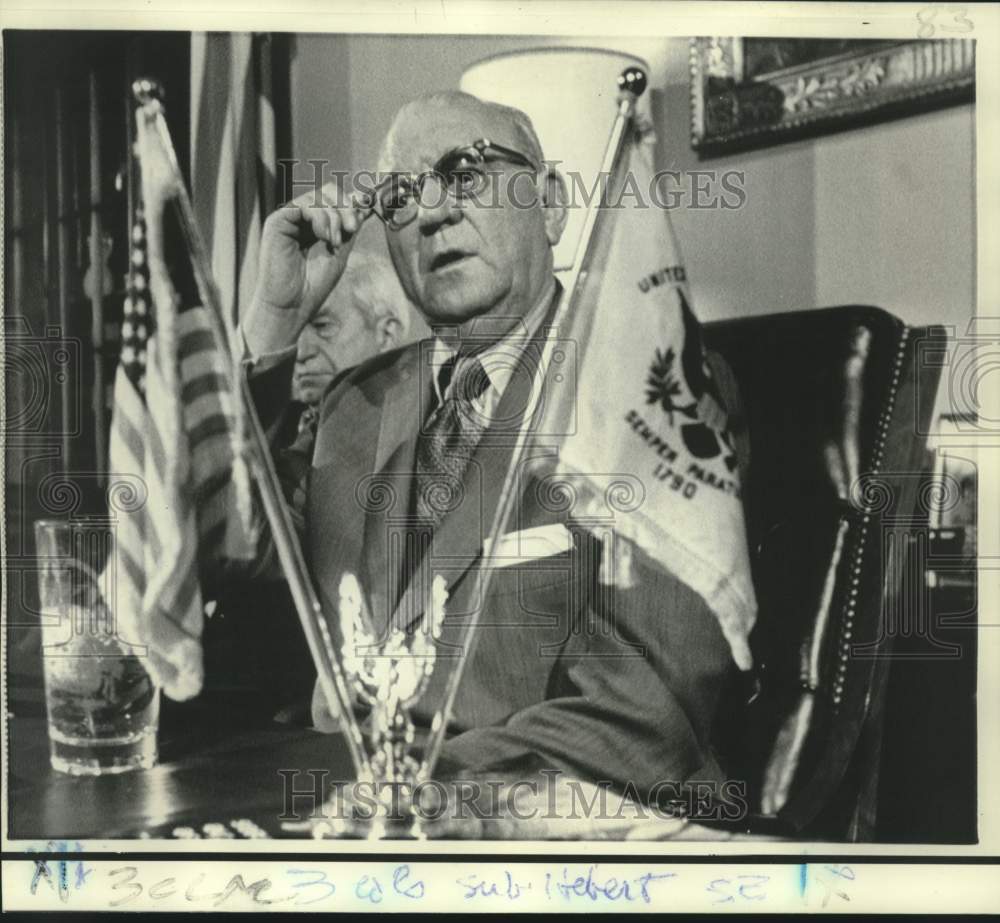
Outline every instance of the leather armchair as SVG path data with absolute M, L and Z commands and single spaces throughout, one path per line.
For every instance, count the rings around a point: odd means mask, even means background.
M 892 647 L 891 614 L 906 602 L 906 588 L 922 574 L 907 573 L 907 545 L 926 527 L 928 476 L 925 442 L 941 370 L 919 361 L 928 345 L 945 347 L 943 327 L 910 328 L 881 308 L 846 306 L 717 322 L 706 325 L 706 344 L 728 361 L 742 393 L 743 417 L 734 421 L 737 438 L 750 446 L 748 468 L 744 473 L 744 498 L 759 614 L 752 638 L 756 668 L 752 683 L 735 684 L 716 737 L 720 756 L 732 779 L 746 779 L 753 814 L 743 829 L 814 839 L 872 839 L 884 701 Z

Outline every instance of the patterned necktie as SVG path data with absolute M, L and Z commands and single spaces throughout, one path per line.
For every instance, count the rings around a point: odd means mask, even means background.
M 489 380 L 479 360 L 475 357 L 461 358 L 456 366 L 456 358 L 452 357 L 440 369 L 438 379 L 440 392 L 445 397 L 425 424 L 418 438 L 416 453 L 416 486 L 415 509 L 417 517 L 424 523 L 435 526 L 460 502 L 463 475 L 489 421 L 474 405 L 474 401 L 489 387 Z

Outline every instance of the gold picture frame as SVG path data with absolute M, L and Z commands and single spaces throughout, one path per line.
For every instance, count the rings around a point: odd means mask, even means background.
M 837 131 L 972 100 L 975 81 L 975 41 L 968 39 L 905 41 L 846 39 L 789 39 L 701 37 L 690 40 L 692 146 L 702 159 Z

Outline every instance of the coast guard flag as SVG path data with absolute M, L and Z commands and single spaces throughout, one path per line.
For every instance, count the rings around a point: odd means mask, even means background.
M 140 112 L 138 146 L 142 159 L 144 216 L 140 205 L 133 228 L 129 278 L 121 332 L 121 357 L 114 384 L 114 404 L 109 451 L 111 478 L 136 475 L 146 487 L 145 499 L 119 515 L 116 533 L 115 598 L 110 602 L 123 638 L 147 646 L 145 663 L 152 676 L 170 697 L 181 701 L 199 693 L 203 680 L 202 646 L 203 604 L 199 579 L 203 569 L 221 560 L 248 560 L 253 554 L 248 473 L 242 460 L 241 407 L 232 386 L 232 371 L 214 336 L 206 308 L 192 302 L 187 249 L 179 242 L 167 267 L 165 242 L 180 241 L 179 224 L 160 193 L 153 194 L 157 171 L 165 170 Z M 186 288 L 187 308 L 177 290 Z
M 632 495 L 625 512 L 615 512 L 616 554 L 602 562 L 602 581 L 628 585 L 630 542 L 701 595 L 715 613 L 740 669 L 752 668 L 748 637 L 756 615 L 736 456 L 720 399 L 704 357 L 699 323 L 693 314 L 685 270 L 666 211 L 649 200 L 653 174 L 648 143 L 630 140 L 617 168 L 608 203 L 598 214 L 593 253 L 582 291 L 558 334 L 577 343 L 577 389 L 563 389 L 545 411 L 544 432 L 569 432 L 560 445 L 557 477 L 567 477 L 584 498 L 583 514 L 607 515 L 607 499 L 616 485 Z M 575 414 L 575 426 L 557 428 Z

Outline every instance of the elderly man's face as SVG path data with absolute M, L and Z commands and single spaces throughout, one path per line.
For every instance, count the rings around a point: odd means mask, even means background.
M 363 311 L 357 307 L 349 292 L 339 292 L 336 288 L 304 330 L 298 341 L 293 383 L 295 396 L 306 404 L 318 402 L 336 374 L 360 363 L 379 352 L 377 328 L 369 324 Z
M 434 178 L 427 181 L 417 217 L 402 229 L 387 231 L 388 246 L 403 287 L 431 324 L 460 324 L 480 316 L 518 318 L 531 308 L 544 291 L 552 275 L 552 232 L 544 206 L 536 194 L 540 186 L 526 168 L 497 161 L 489 165 L 491 180 L 477 201 L 456 202 Z M 424 103 L 404 114 L 396 128 L 392 170 L 416 174 L 430 170 L 444 153 L 484 138 L 532 157 L 523 137 L 506 115 L 477 103 L 465 103 L 449 108 Z

